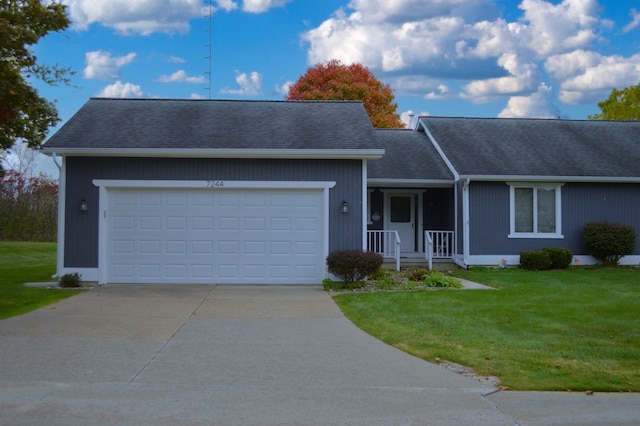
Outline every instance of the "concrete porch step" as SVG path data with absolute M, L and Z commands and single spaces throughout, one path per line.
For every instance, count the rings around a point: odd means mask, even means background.
M 422 258 L 406 258 L 400 257 L 400 268 L 403 270 L 414 267 L 419 267 L 428 268 L 428 262 Z M 435 259 L 433 262 L 433 270 L 444 272 L 444 271 L 460 269 L 461 268 L 450 259 Z M 396 264 L 395 259 L 390 259 L 384 258 L 383 268 L 388 269 L 395 269 Z

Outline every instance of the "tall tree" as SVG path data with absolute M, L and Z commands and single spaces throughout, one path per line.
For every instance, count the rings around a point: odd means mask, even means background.
M 368 68 L 360 64 L 345 65 L 337 60 L 332 60 L 325 64 L 319 64 L 307 70 L 290 89 L 285 99 L 290 100 L 361 100 L 367 112 L 374 127 L 381 128 L 400 128 L 404 126 L 399 116 L 396 112 L 397 106 L 393 92 L 389 85 L 381 83 L 371 72 Z
M 54 103 L 40 97 L 37 90 L 28 81 L 34 77 L 52 85 L 69 82 L 70 69 L 56 65 L 50 66 L 40 64 L 30 48 L 50 32 L 58 32 L 68 27 L 70 22 L 66 14 L 66 6 L 54 1 L 28 0 L 0 0 L 0 149 L 8 149 L 18 139 L 24 140 L 30 147 L 37 148 L 47 135 L 50 126 L 54 126 L 60 120 Z
M 640 84 L 625 88 L 621 90 L 614 88 L 607 99 L 598 103 L 601 113 L 592 115 L 589 115 L 589 119 L 596 120 L 640 120 Z

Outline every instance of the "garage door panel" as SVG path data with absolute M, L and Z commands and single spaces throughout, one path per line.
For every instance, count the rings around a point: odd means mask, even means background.
M 320 283 L 323 274 L 324 200 L 321 190 L 217 190 L 129 189 L 113 189 L 108 191 L 107 253 L 107 278 L 111 282 L 288 283 Z

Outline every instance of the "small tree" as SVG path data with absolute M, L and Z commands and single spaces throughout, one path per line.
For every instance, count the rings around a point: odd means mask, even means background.
M 626 88 L 619 90 L 614 87 L 608 99 L 598 103 L 598 105 L 602 112 L 598 114 L 590 115 L 588 119 L 597 120 L 640 120 L 640 84 Z
M 49 33 L 64 30 L 70 23 L 66 13 L 66 7 L 57 1 L 25 0 L 0 0 L 0 149 L 10 148 L 17 139 L 25 140 L 30 147 L 38 147 L 47 135 L 49 128 L 56 125 L 59 119 L 54 103 L 40 97 L 36 89 L 32 87 L 32 81 L 37 78 L 51 85 L 69 82 L 70 69 L 55 66 L 47 66 L 39 63 L 30 48 Z
M 332 60 L 325 64 L 318 64 L 314 67 L 308 69 L 290 89 L 285 99 L 290 100 L 361 100 L 374 127 L 379 128 L 400 128 L 405 127 L 396 111 L 398 105 L 394 101 L 394 94 L 389 85 L 381 83 L 371 72 L 368 68 L 360 64 L 345 65 L 337 60 Z
M 609 265 L 617 265 L 620 259 L 625 256 L 633 253 L 636 242 L 636 236 L 635 229 L 631 226 L 608 222 L 592 222 L 585 225 L 583 232 L 583 242 L 589 253 L 598 260 L 604 264 Z

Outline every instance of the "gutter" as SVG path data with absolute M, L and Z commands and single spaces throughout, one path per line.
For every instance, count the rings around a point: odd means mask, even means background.
M 97 156 L 120 157 L 161 157 L 184 158 L 243 158 L 296 159 L 380 159 L 385 153 L 385 149 L 212 149 L 166 148 L 162 149 L 144 148 L 53 148 L 49 149 L 45 146 L 42 150 L 43 154 L 52 155 L 58 154 L 70 156 Z

